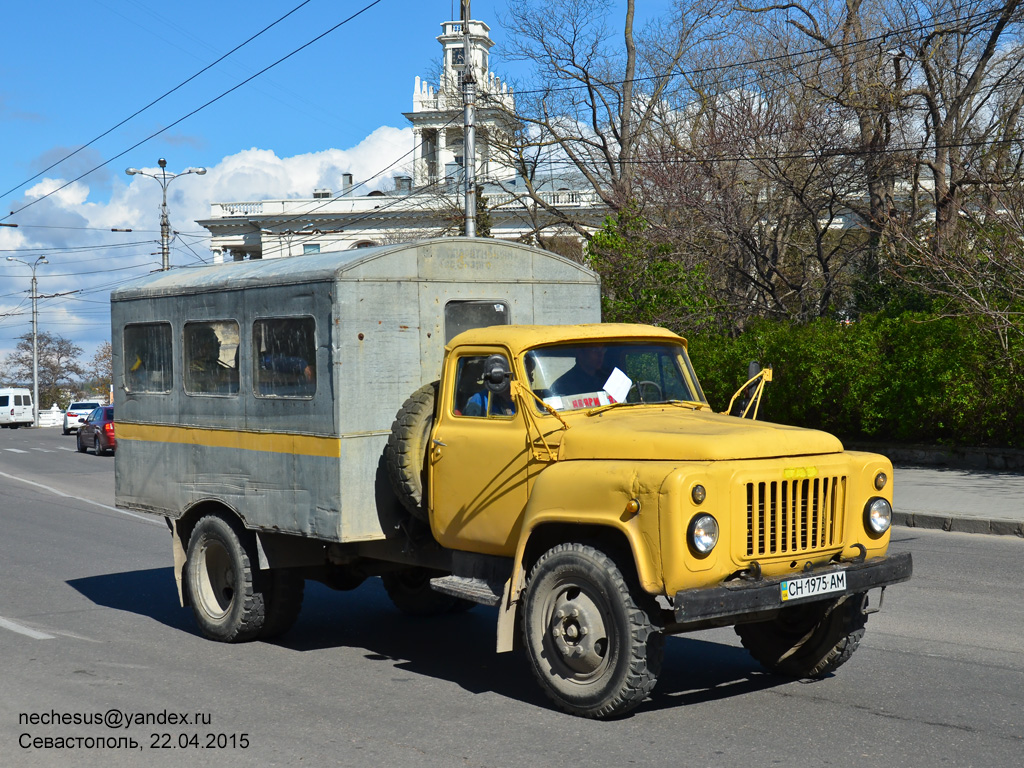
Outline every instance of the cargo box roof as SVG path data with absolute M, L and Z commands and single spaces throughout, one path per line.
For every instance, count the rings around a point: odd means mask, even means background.
M 525 245 L 486 238 L 440 238 L 409 243 L 343 251 L 328 251 L 289 257 L 174 269 L 140 278 L 112 291 L 111 302 L 143 298 L 238 290 L 254 287 L 345 280 L 382 280 L 500 282 L 596 283 L 599 279 L 596 273 L 562 256 Z

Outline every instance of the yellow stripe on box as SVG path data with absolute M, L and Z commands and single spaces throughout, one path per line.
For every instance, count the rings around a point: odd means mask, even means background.
M 122 423 L 116 425 L 117 442 L 128 441 L 190 445 L 330 458 L 341 458 L 341 443 L 340 438 L 282 433 L 274 433 L 210 428 Z

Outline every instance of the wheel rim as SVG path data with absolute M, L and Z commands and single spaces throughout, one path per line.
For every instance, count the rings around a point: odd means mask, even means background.
M 550 660 L 557 673 L 576 682 L 585 683 L 601 676 L 609 664 L 609 645 L 608 628 L 612 623 L 606 609 L 592 598 L 581 585 L 573 581 L 559 583 L 545 603 L 545 645 L 550 652 Z
M 94 437 L 94 450 L 97 455 L 101 452 L 101 450 L 100 441 L 98 437 Z
M 230 609 L 235 592 L 236 578 L 229 553 L 221 543 L 216 541 L 206 541 L 200 552 L 198 575 L 199 597 L 205 611 L 213 618 L 219 619 L 225 616 Z

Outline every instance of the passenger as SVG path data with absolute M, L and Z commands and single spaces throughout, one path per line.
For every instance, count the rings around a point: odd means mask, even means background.
M 587 346 L 579 348 L 575 356 L 576 362 L 572 368 L 553 382 L 552 387 L 552 394 L 559 396 L 568 396 L 601 391 L 610 374 L 604 369 L 605 348 L 601 346 Z
M 511 395 L 511 386 L 507 379 L 503 388 L 497 392 L 491 392 L 485 388 L 472 396 L 466 403 L 462 411 L 462 415 L 480 417 L 491 415 L 515 415 L 516 407 Z M 531 386 L 532 385 L 536 361 L 532 353 L 523 360 Z
M 223 392 L 237 386 L 234 373 L 237 369 L 232 369 L 220 359 L 221 342 L 215 331 L 208 327 L 198 327 L 190 335 L 190 357 L 188 371 L 192 390 L 199 392 Z

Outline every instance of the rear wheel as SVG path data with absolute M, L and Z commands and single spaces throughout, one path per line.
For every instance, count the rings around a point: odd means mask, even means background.
M 94 438 L 94 447 L 93 445 L 95 455 L 99 457 L 105 455 L 106 451 L 103 449 L 100 438 L 97 434 Z
M 285 634 L 294 624 L 300 613 L 304 596 L 305 580 L 299 570 L 278 568 L 269 572 L 269 585 L 265 593 L 265 617 L 263 626 L 259 633 L 259 638 L 272 638 Z
M 639 588 L 631 587 L 615 562 L 600 550 L 577 542 L 558 545 L 543 555 L 533 567 L 525 587 L 522 629 L 524 642 L 536 678 L 549 697 L 561 709 L 577 716 L 600 718 L 624 714 L 639 705 L 653 690 L 660 672 L 664 648 L 662 635 L 638 601 Z
M 264 627 L 266 618 L 266 596 L 262 588 L 265 574 L 261 574 L 253 565 L 251 536 L 237 523 L 215 515 L 208 515 L 199 520 L 190 536 L 185 570 L 185 579 L 197 624 L 206 637 L 223 642 L 240 642 L 255 639 Z
M 773 620 L 736 626 L 736 632 L 755 660 L 767 669 L 778 674 L 800 679 L 820 678 L 835 670 L 849 659 L 857 648 L 864 633 L 867 619 L 862 609 L 864 595 L 858 594 L 844 598 L 836 603 L 812 603 L 785 609 Z

